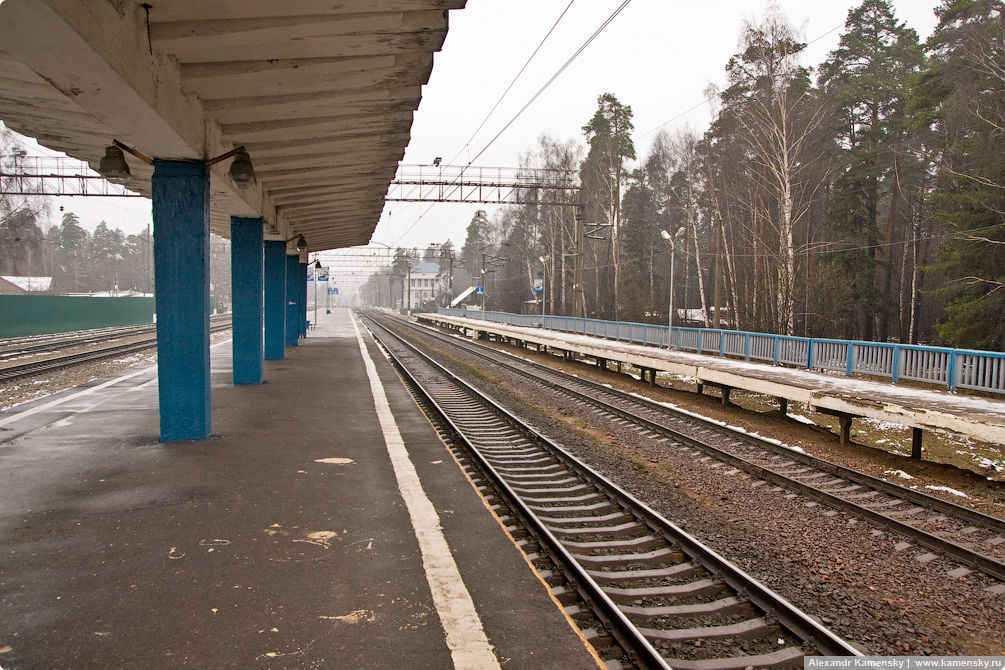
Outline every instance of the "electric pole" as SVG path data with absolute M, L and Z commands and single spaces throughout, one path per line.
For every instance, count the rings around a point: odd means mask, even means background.
M 574 272 L 573 297 L 573 317 L 584 318 L 583 277 L 583 267 L 585 240 L 585 205 L 576 205 L 575 226 L 576 248 Z

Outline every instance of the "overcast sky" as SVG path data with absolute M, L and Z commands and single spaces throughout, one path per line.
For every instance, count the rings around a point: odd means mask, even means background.
M 609 91 L 634 111 L 636 153 L 643 158 L 657 129 L 664 123 L 669 131 L 687 124 L 700 133 L 707 128 L 710 117 L 704 94 L 709 84 L 723 85 L 725 64 L 736 50 L 743 23 L 764 16 L 766 5 L 742 0 L 632 0 L 553 84 L 473 164 L 491 167 L 517 167 L 519 155 L 532 148 L 542 132 L 556 139 L 584 141 L 581 129 L 596 111 L 598 96 Z M 430 164 L 436 156 L 462 166 L 473 160 L 526 103 L 620 6 L 624 0 L 575 0 L 551 36 L 481 131 L 468 142 L 507 86 L 568 5 L 568 0 L 469 0 L 465 9 L 450 12 L 450 28 L 441 52 L 435 54 L 433 71 L 415 118 L 403 164 Z M 450 204 L 387 203 L 372 240 L 390 246 L 420 246 L 451 239 L 459 247 L 464 241 L 465 229 L 477 206 Z M 818 66 L 836 46 L 849 10 L 862 0 L 777 0 L 781 10 L 809 43 L 802 64 Z M 149 201 L 65 198 L 58 203 L 77 213 L 90 230 L 102 219 L 130 234 L 142 231 L 150 220 Z M 893 0 L 897 16 L 925 39 L 935 26 L 934 0 Z
M 532 148 L 540 134 L 585 142 L 581 129 L 596 112 L 598 96 L 608 91 L 633 109 L 637 155 L 647 154 L 656 129 L 665 124 L 669 131 L 687 124 L 700 133 L 709 127 L 710 109 L 704 102 L 709 84 L 723 85 L 726 63 L 736 51 L 744 21 L 758 20 L 765 15 L 765 5 L 743 0 L 633 0 L 520 118 L 473 163 L 481 166 L 516 167 L 519 155 Z M 592 34 L 611 16 L 624 0 L 575 0 L 547 42 L 480 132 L 468 142 L 493 105 L 569 3 L 565 0 L 469 0 L 464 10 L 451 12 L 449 32 L 442 51 L 436 54 L 433 72 L 414 120 L 411 139 L 403 164 L 429 164 L 438 156 L 462 165 L 473 159 Z M 477 206 L 388 203 L 372 240 L 389 245 L 418 246 L 450 239 L 459 247 L 464 241 L 465 229 Z M 862 0 L 777 0 L 781 10 L 809 44 L 802 64 L 815 67 L 836 47 L 848 12 Z M 934 0 L 894 0 L 897 17 L 925 39 L 935 27 Z

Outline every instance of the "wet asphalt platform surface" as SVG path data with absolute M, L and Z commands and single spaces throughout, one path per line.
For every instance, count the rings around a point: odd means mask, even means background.
M 140 668 L 455 668 L 424 569 L 422 555 L 388 455 L 356 336 L 347 311 L 333 310 L 281 361 L 266 361 L 265 385 L 233 386 L 229 341 L 212 349 L 213 436 L 205 441 L 163 444 L 158 439 L 156 368 L 137 369 L 0 413 L 0 424 L 14 415 L 37 410 L 0 426 L 0 666 L 5 670 Z M 599 664 L 474 489 L 376 347 L 364 336 L 410 456 L 501 668 L 596 669 Z

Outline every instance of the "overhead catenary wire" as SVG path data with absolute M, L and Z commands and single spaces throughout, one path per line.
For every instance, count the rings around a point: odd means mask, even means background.
M 468 140 L 448 163 L 453 163 L 470 144 L 481 130 L 523 73 L 551 35 L 572 6 L 575 0 L 571 0 L 552 26 L 505 90 Z
M 475 157 L 468 161 L 468 165 L 472 164 L 524 113 L 533 103 L 576 59 L 625 8 L 630 4 L 631 0 L 625 0 L 611 15 L 577 50 L 535 94 L 476 155 Z M 405 232 L 400 235 L 395 243 L 396 246 L 419 222 L 432 208 L 437 203 L 433 203 L 425 212 L 420 213 L 419 217 Z
M 523 113 L 557 79 L 600 34 L 627 6 L 632 0 L 625 0 L 611 15 L 584 43 L 538 91 L 482 149 L 474 158 L 469 161 L 469 165 L 478 159 Z
M 492 108 L 488 113 L 469 139 L 458 151 L 448 164 L 453 163 L 481 130 L 523 73 L 551 35 L 555 29 L 570 9 L 575 0 L 570 0 L 569 3 L 535 49 Z M 431 209 L 435 203 L 424 212 L 420 213 L 419 217 L 398 239 L 395 243 L 396 246 Z

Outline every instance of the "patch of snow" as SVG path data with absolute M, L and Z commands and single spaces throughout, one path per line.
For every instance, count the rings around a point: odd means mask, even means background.
M 790 418 L 802 423 L 809 425 L 817 425 L 814 421 L 802 415 L 790 413 L 786 415 Z
M 902 470 L 887 470 L 883 474 L 894 475 L 900 478 L 909 480 L 915 478 Z
M 926 489 L 942 491 L 950 493 L 964 498 L 969 498 L 966 494 L 962 492 L 948 487 L 942 486 L 926 485 Z
M 899 431 L 905 429 L 904 425 L 878 419 L 866 418 L 865 422 L 876 429 L 882 431 Z

